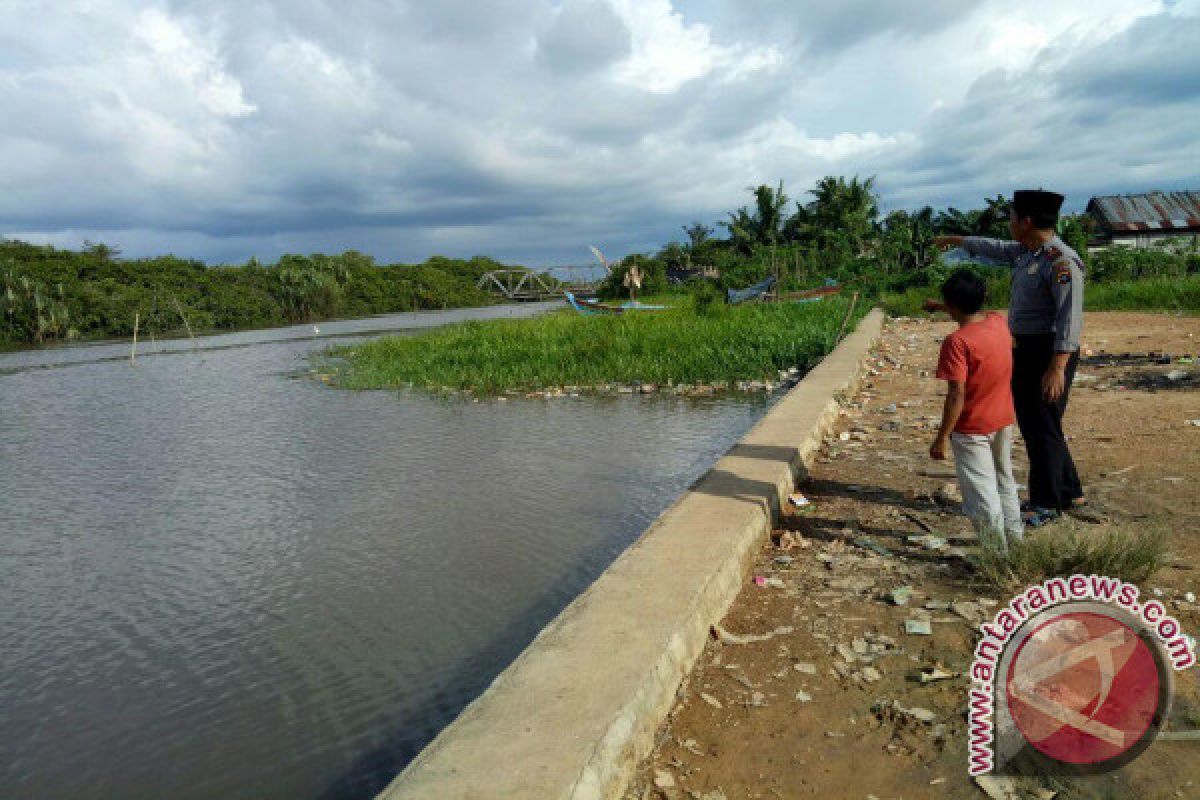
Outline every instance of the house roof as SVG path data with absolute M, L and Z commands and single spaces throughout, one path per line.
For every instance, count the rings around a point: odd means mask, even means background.
M 1103 227 L 1114 233 L 1153 231 L 1187 231 L 1200 230 L 1200 191 L 1156 192 L 1131 195 L 1093 197 L 1088 203 L 1087 212 L 1095 216 Z

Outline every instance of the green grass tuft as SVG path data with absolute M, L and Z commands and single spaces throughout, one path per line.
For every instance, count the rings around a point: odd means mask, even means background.
M 1190 313 L 1200 312 L 1200 273 L 1183 277 L 1162 277 L 1122 280 L 1109 282 L 1087 282 L 1085 290 L 1085 311 L 1172 311 Z M 925 287 L 912 287 L 903 292 L 884 293 L 880 298 L 879 304 L 892 316 L 915 316 L 922 313 L 921 306 L 926 298 L 940 299 L 938 286 Z M 1009 286 L 1007 272 L 989 275 L 987 308 L 1004 308 L 1009 302 Z
M 836 334 L 848 311 L 849 299 L 838 297 L 811 304 L 751 304 L 735 307 L 709 304 L 698 311 L 691 296 L 645 298 L 675 307 L 670 310 L 610 316 L 582 316 L 567 310 L 532 319 L 470 322 L 415 336 L 390 337 L 332 352 L 349 358 L 336 383 L 347 388 L 394 388 L 410 385 L 434 389 L 470 390 L 479 393 L 618 383 L 690 384 L 775 379 L 779 370 L 810 367 L 834 347 Z M 859 302 L 855 315 L 860 318 L 870 306 Z
M 1149 525 L 1135 531 L 1105 526 L 1098 527 L 1066 518 L 1043 529 L 1027 531 L 1023 541 L 1010 545 L 1007 558 L 989 550 L 982 551 L 979 564 L 980 575 L 989 583 L 1005 591 L 1014 592 L 1052 577 L 1079 574 L 1094 574 L 1118 578 L 1131 583 L 1141 583 L 1149 579 L 1164 563 L 1167 557 L 1167 528 L 1162 525 Z

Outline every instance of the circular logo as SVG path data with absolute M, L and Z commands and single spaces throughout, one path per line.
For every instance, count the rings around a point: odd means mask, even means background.
M 1031 746 L 1048 758 L 1066 764 L 1099 767 L 1115 760 L 1128 760 L 1146 747 L 1162 721 L 1162 710 L 1168 696 L 1165 669 L 1157 649 L 1128 625 L 1104 612 L 1077 611 L 1058 614 L 1038 625 L 1020 645 L 1010 662 L 1005 685 L 1009 712 L 1017 728 Z

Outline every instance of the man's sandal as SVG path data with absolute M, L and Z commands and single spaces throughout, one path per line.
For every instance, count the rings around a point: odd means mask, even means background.
M 1022 508 L 1022 520 L 1025 525 L 1034 528 L 1038 528 L 1056 519 L 1060 516 L 1060 512 L 1055 509 L 1046 508 L 1037 506 L 1027 506 Z

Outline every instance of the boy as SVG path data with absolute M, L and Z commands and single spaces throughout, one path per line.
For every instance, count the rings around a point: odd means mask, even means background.
M 1005 553 L 1009 539 L 1018 540 L 1023 537 L 1023 525 L 1010 457 L 1015 419 L 1011 386 L 1013 361 L 1011 336 L 1004 316 L 981 311 L 987 288 L 978 276 L 966 269 L 954 272 L 940 288 L 944 303 L 927 302 L 929 310 L 945 310 L 959 326 L 942 344 L 936 376 L 948 384 L 941 427 L 930 449 L 931 458 L 944 461 L 947 449 L 953 450 L 958 481 L 964 500 L 964 509 L 984 544 Z

